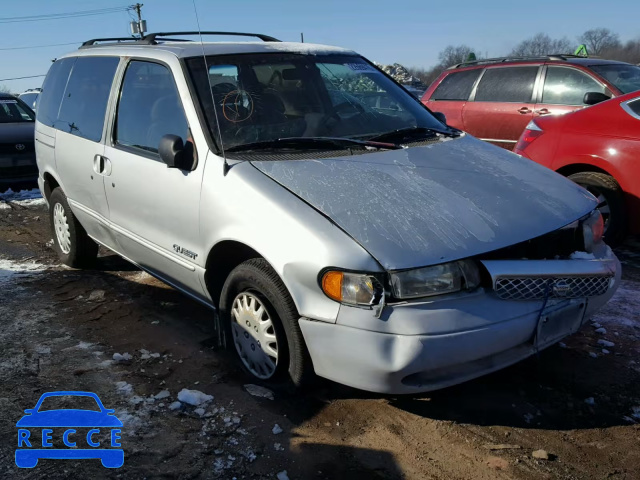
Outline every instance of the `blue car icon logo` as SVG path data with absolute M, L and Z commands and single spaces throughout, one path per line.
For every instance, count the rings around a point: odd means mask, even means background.
M 105 408 L 96 393 L 76 391 L 47 392 L 41 396 L 34 408 L 25 410 L 26 415 L 17 422 L 18 432 L 18 447 L 15 452 L 15 464 L 21 468 L 34 468 L 40 459 L 100 459 L 103 466 L 107 468 L 118 468 L 124 464 L 124 453 L 120 443 L 122 422 L 114 415 L 114 410 Z M 74 397 L 86 397 L 80 399 L 93 405 L 92 398 L 95 402 L 95 409 L 79 409 L 67 408 L 47 410 L 42 408 L 44 400 L 51 399 L 74 403 Z

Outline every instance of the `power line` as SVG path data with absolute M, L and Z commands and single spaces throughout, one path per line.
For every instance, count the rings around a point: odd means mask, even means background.
M 0 17 L 0 24 L 9 23 L 30 22 L 48 20 L 83 17 L 87 16 L 102 15 L 116 13 L 124 11 L 128 11 L 133 8 L 129 6 L 125 6 L 121 7 L 115 7 L 99 9 L 87 10 L 71 12 L 26 16 L 16 17 Z
M 28 76 L 18 77 L 12 78 L 0 79 L 0 82 L 15 80 L 25 79 L 32 78 L 43 77 L 47 75 L 45 74 L 40 75 Z
M 4 48 L 0 48 L 0 51 L 9 50 L 18 50 L 23 49 L 42 48 L 58 46 L 73 45 L 83 44 L 83 40 L 78 42 L 61 43 L 57 44 L 40 45 L 32 46 L 8 47 Z

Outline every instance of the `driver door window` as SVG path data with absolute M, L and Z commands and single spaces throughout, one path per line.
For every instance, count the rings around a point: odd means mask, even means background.
M 140 61 L 132 61 L 128 66 L 122 86 L 121 97 L 119 101 L 114 135 L 116 144 L 155 154 L 157 154 L 160 140 L 166 133 L 180 136 L 185 144 L 190 138 L 188 125 L 175 83 L 169 69 L 163 65 L 155 63 Z
M 584 105 L 583 100 L 586 93 L 591 92 L 595 92 L 604 93 L 604 87 L 587 74 L 572 68 L 548 66 L 542 94 L 542 104 L 561 105 L 580 106 Z

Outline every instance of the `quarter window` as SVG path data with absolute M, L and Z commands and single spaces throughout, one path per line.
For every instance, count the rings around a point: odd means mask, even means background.
M 452 73 L 445 77 L 436 89 L 431 98 L 431 100 L 463 101 L 468 99 L 471 93 L 474 84 L 482 70 L 480 69 L 473 69 L 475 70 L 470 70 Z
M 604 87 L 588 75 L 573 68 L 548 66 L 543 90 L 542 103 L 548 104 L 565 105 L 583 105 L 584 95 L 588 92 L 597 92 L 604 93 Z
M 640 98 L 633 100 L 626 103 L 627 104 L 622 104 L 624 109 L 629 113 L 634 116 L 640 119 Z
M 187 121 L 171 71 L 165 66 L 155 63 L 139 61 L 132 61 L 129 65 L 125 74 L 118 108 L 115 132 L 115 139 L 117 144 L 136 148 L 157 154 L 160 140 L 165 135 L 170 134 L 180 136 L 185 144 L 189 138 L 189 130 Z
M 58 117 L 53 126 L 62 131 L 93 141 L 101 141 L 107 104 L 115 72 L 119 61 L 119 57 L 79 57 L 75 63 L 65 90 Z
M 53 63 L 45 79 L 38 101 L 37 120 L 46 125 L 52 127 L 57 119 L 64 91 L 68 81 L 70 72 L 77 58 L 64 58 Z
M 474 101 L 495 102 L 530 103 L 532 99 L 532 95 L 538 70 L 537 66 L 525 67 L 490 68 L 486 70 L 478 85 Z

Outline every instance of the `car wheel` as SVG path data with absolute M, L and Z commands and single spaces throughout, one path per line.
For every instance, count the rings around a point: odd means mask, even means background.
M 58 187 L 53 190 L 49 199 L 50 213 L 50 222 L 53 233 L 54 247 L 62 263 L 74 268 L 89 266 L 95 261 L 98 251 L 98 246 L 88 235 L 85 230 L 76 218 L 70 208 L 65 193 Z
M 626 229 L 626 212 L 624 198 L 624 194 L 618 182 L 612 176 L 598 172 L 580 172 L 570 175 L 568 178 L 585 188 L 597 198 L 598 202 L 598 208 L 602 215 L 604 223 L 604 231 L 605 241 L 611 245 L 615 245 L 619 243 L 623 240 Z
M 226 280 L 221 293 L 220 304 L 220 318 L 227 333 L 228 343 L 236 355 L 242 368 L 258 382 L 273 385 L 284 384 L 303 385 L 313 376 L 311 361 L 298 322 L 300 317 L 292 299 L 278 275 L 264 259 L 252 259 L 242 263 L 231 272 Z

